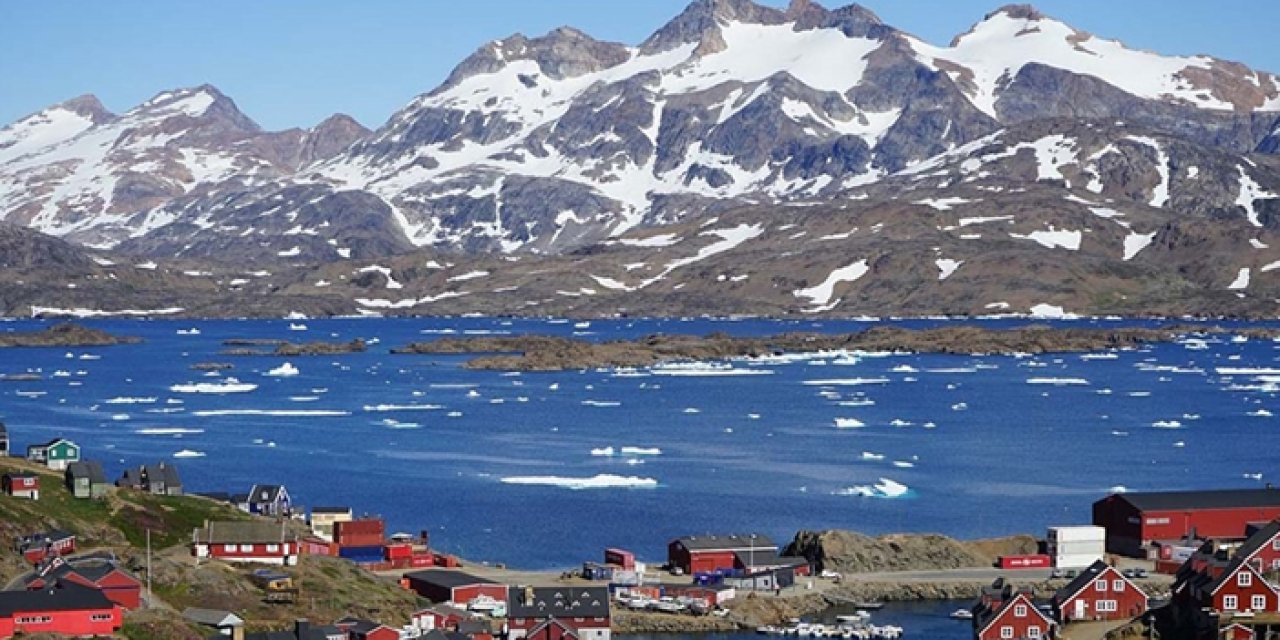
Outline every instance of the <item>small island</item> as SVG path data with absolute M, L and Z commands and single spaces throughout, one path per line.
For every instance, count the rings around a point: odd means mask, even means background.
M 281 340 L 263 339 L 230 339 L 223 342 L 224 346 L 233 347 L 222 351 L 220 355 L 233 356 L 279 356 L 286 357 L 359 353 L 367 350 L 367 345 L 363 340 L 358 338 L 349 342 L 341 343 L 325 342 L 293 343 Z M 270 349 L 257 347 L 275 347 Z
M 485 354 L 466 362 L 466 368 L 486 370 L 552 371 L 604 367 L 644 367 L 679 361 L 701 361 L 837 350 L 858 351 L 957 354 L 1027 354 L 1084 352 L 1138 347 L 1143 344 L 1173 341 L 1181 336 L 1231 333 L 1252 338 L 1275 338 L 1280 330 L 1258 328 L 1231 330 L 1214 327 L 1174 326 L 1159 328 L 1056 328 L 1040 324 L 1008 329 L 993 329 L 971 326 L 954 326 L 918 330 L 885 326 L 844 334 L 788 333 L 765 337 L 737 337 L 718 332 L 705 336 L 655 334 L 638 339 L 597 342 L 546 335 L 452 338 L 410 344 L 391 351 L 396 354 Z
M 26 332 L 0 333 L 0 347 L 77 347 L 108 346 L 141 343 L 141 338 L 115 336 L 106 332 L 71 323 L 61 323 L 42 330 Z

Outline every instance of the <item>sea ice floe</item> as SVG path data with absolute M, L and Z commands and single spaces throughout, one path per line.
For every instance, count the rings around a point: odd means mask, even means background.
M 510 476 L 501 478 L 500 482 L 505 484 L 537 486 L 549 486 L 577 490 L 613 488 L 644 489 L 654 489 L 658 487 L 658 481 L 652 478 L 632 476 L 622 476 L 610 474 L 600 474 L 590 477 L 534 476 Z

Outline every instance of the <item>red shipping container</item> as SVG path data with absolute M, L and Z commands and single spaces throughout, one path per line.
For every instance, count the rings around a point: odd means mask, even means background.
M 606 548 L 604 554 L 604 560 L 605 564 L 614 564 L 619 565 L 625 570 L 635 570 L 635 557 L 632 552 L 616 548 Z
M 377 534 L 348 534 L 336 537 L 336 541 L 340 547 L 369 547 L 376 546 L 380 547 L 384 544 L 384 540 L 382 536 Z
M 1031 554 L 1027 555 L 1017 555 L 1001 556 L 999 559 L 999 567 L 1002 569 L 1020 569 L 1047 568 L 1051 567 L 1051 560 L 1050 556 L 1041 554 Z
M 385 537 L 385 527 L 384 522 L 380 519 L 363 519 L 361 520 L 356 520 L 334 523 L 334 532 L 335 538 L 341 537 L 345 534 L 375 534 L 380 538 Z
M 407 558 L 413 555 L 413 549 L 411 544 L 404 543 L 402 544 L 389 544 L 385 546 L 385 555 L 388 560 L 393 560 L 403 558 Z
M 430 555 L 415 555 L 410 558 L 410 565 L 415 568 L 430 567 L 434 566 L 434 558 Z
M 433 559 L 435 566 L 445 567 L 446 568 L 455 568 L 459 566 L 457 558 L 453 556 L 440 554 L 433 554 Z

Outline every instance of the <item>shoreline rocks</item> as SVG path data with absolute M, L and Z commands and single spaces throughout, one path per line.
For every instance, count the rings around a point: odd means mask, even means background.
M 219 355 L 232 356 L 273 356 L 288 357 L 322 355 L 337 355 L 363 352 L 367 350 L 367 346 L 363 339 L 357 339 L 344 343 L 321 342 L 293 343 L 281 340 L 263 339 L 232 339 L 224 341 L 223 345 L 237 347 L 222 350 Z M 251 348 L 255 346 L 275 346 L 272 350 Z

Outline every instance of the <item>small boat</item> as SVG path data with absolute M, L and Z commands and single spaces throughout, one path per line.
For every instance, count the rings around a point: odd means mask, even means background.
M 885 605 L 885 603 L 880 601 L 855 601 L 852 606 L 858 610 L 870 611 L 882 609 Z
M 972 611 L 966 608 L 961 608 L 952 612 L 949 616 L 950 618 L 960 620 L 970 620 L 974 618 Z

